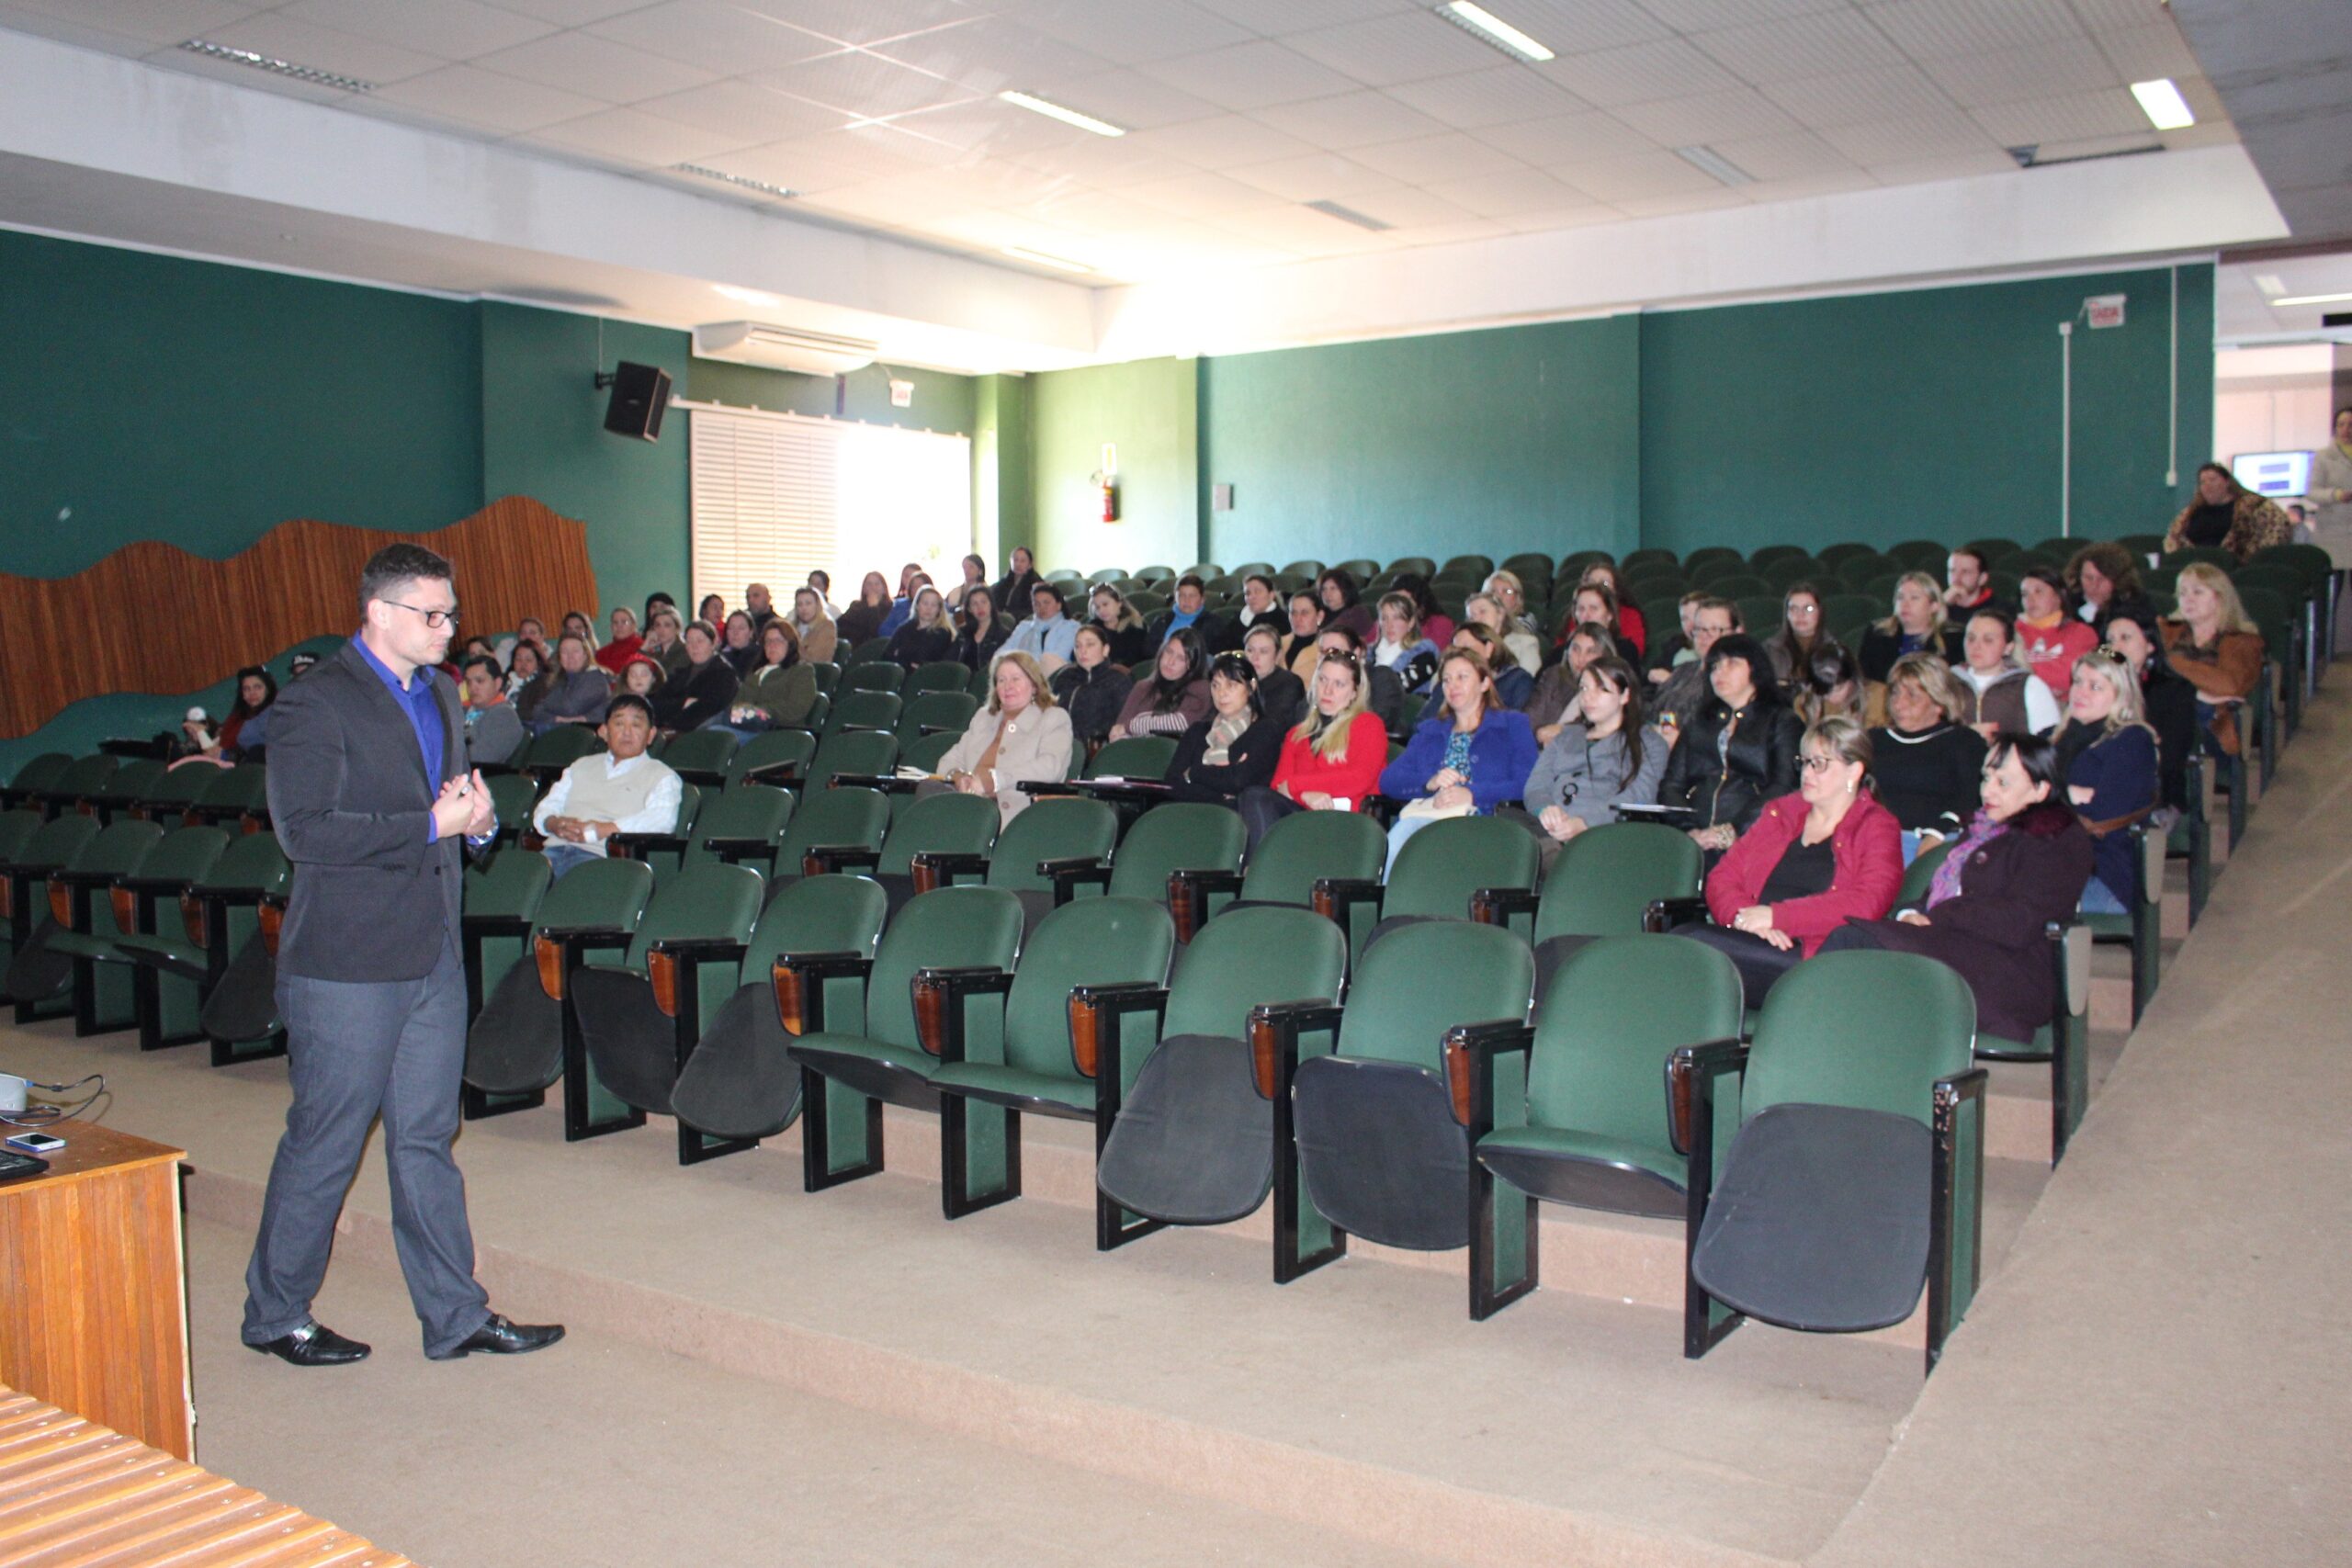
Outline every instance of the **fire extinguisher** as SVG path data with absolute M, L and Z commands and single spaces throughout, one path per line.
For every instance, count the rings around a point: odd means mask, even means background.
M 1111 476 L 1103 476 L 1101 485 L 1101 520 L 1104 523 L 1115 523 L 1119 520 L 1118 500 L 1115 478 Z

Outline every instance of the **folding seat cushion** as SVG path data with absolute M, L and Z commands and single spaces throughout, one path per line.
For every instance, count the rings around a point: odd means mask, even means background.
M 637 862 L 606 859 L 582 864 L 554 884 L 539 905 L 533 929 L 535 962 L 515 964 L 487 996 L 469 1032 L 465 1082 L 484 1092 L 497 1094 L 528 1093 L 554 1084 L 563 1067 L 563 975 L 549 972 L 548 947 L 538 940 L 550 933 L 590 931 L 625 934 L 632 931 L 652 893 L 653 873 Z

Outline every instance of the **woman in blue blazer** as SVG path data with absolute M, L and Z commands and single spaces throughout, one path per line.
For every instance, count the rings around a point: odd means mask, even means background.
M 1498 805 L 1521 799 L 1540 754 L 1526 716 L 1504 706 L 1487 661 L 1476 650 L 1457 647 L 1443 656 L 1438 683 L 1446 712 L 1419 723 L 1406 749 L 1382 772 L 1380 792 L 1408 806 L 1390 831 L 1388 860 L 1391 869 L 1403 842 L 1422 826 L 1443 816 L 1492 813 Z

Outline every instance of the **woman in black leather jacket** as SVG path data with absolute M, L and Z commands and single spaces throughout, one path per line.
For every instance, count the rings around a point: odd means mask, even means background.
M 1102 626 L 1091 622 L 1080 626 L 1075 637 L 1072 661 L 1057 670 L 1048 680 L 1055 701 L 1069 713 L 1074 739 L 1092 749 L 1106 740 L 1125 703 L 1133 683 L 1128 674 L 1110 660 L 1110 646 Z
M 1706 656 L 1706 675 L 1712 694 L 1678 735 L 1657 795 L 1661 805 L 1685 807 L 1694 814 L 1691 836 L 1706 850 L 1724 851 L 1753 823 L 1766 801 L 1796 789 L 1804 723 L 1781 697 L 1768 653 L 1756 638 L 1743 634 L 1721 637 Z

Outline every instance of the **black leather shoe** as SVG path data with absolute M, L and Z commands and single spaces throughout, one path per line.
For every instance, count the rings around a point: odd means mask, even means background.
M 371 1347 L 334 1333 L 314 1320 L 302 1327 L 271 1341 L 247 1344 L 252 1350 L 277 1356 L 292 1365 L 306 1367 L 343 1365 L 365 1359 L 370 1353 Z
M 496 1354 L 521 1354 L 542 1348 L 563 1338 L 565 1331 L 561 1325 L 516 1325 L 501 1314 L 492 1314 L 479 1330 L 455 1347 L 441 1353 L 429 1353 L 429 1359 L 439 1360 L 458 1359 L 475 1352 Z

